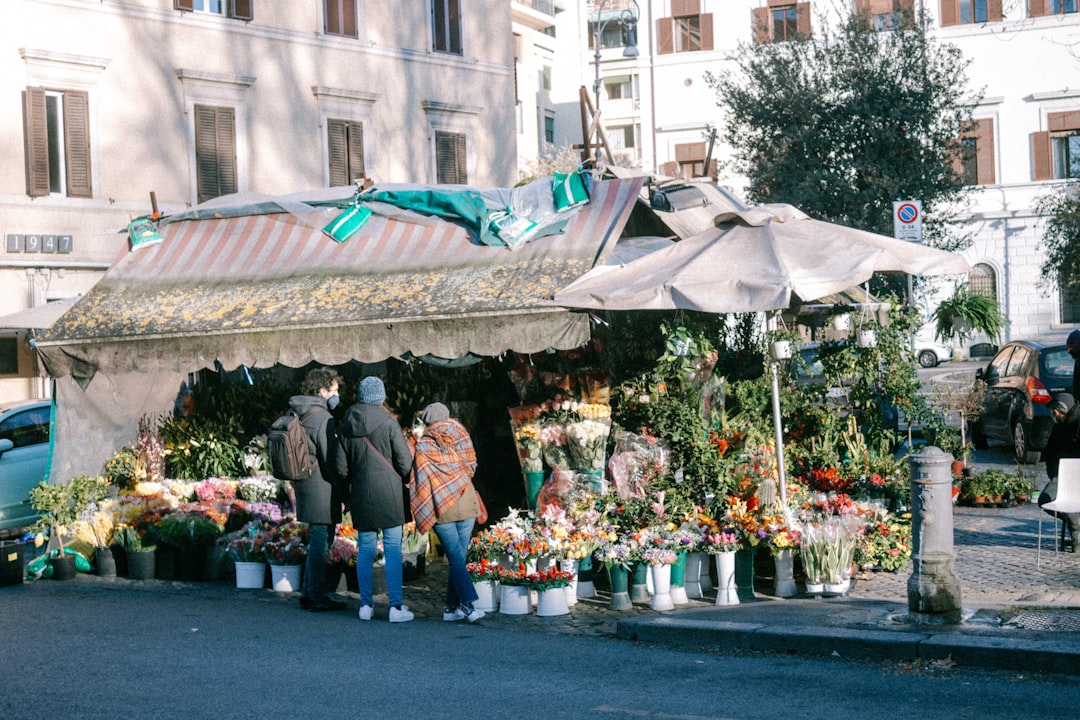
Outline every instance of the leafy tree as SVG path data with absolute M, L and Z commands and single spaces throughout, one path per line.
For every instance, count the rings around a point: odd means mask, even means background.
M 1080 286 L 1080 184 L 1072 183 L 1061 190 L 1040 197 L 1036 205 L 1036 213 L 1047 219 L 1042 241 L 1046 256 L 1041 268 L 1044 282 L 1055 284 L 1060 288 Z
M 832 25 L 823 17 L 813 36 L 788 42 L 741 46 L 731 68 L 705 77 L 726 117 L 722 135 L 734 152 L 728 167 L 748 177 L 748 199 L 754 202 L 782 202 L 791 204 L 820 219 L 892 236 L 892 201 L 911 198 L 922 200 L 926 242 L 945 249 L 960 249 L 965 239 L 949 237 L 950 208 L 964 196 L 963 180 L 954 169 L 961 133 L 970 127 L 972 110 L 982 96 L 969 90 L 965 71 L 969 63 L 956 47 L 937 43 L 929 33 L 928 17 L 906 15 L 899 30 L 875 32 L 868 16 L 847 14 Z

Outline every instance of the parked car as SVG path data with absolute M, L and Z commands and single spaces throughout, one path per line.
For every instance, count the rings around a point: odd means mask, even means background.
M 38 516 L 31 504 L 29 496 L 30 490 L 48 477 L 50 460 L 51 401 L 36 400 L 0 405 L 0 534 L 11 534 L 34 523 Z
M 946 362 L 952 359 L 952 348 L 941 344 L 933 339 L 927 339 L 916 337 L 913 344 L 913 350 L 918 363 L 922 368 L 932 368 L 943 362 Z
M 1069 390 L 1072 386 L 1074 359 L 1067 353 L 1063 337 L 1010 341 L 997 352 L 986 367 L 978 370 L 975 376 L 986 383 L 987 389 L 980 417 L 970 425 L 972 441 L 977 448 L 986 448 L 988 438 L 1012 444 L 1017 463 L 1030 464 L 1037 463 L 1048 439 L 1054 421 L 1048 406 L 1055 394 Z

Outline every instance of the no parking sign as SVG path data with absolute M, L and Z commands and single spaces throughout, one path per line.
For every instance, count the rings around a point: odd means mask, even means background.
M 911 242 L 922 243 L 922 218 L 921 201 L 915 200 L 907 201 L 893 201 L 894 237 L 900 240 Z

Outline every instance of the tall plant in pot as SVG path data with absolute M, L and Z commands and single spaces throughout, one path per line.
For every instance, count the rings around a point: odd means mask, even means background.
M 945 342 L 956 340 L 963 343 L 976 332 L 983 332 L 993 342 L 997 342 L 1006 322 L 996 299 L 990 296 L 972 292 L 967 282 L 958 285 L 955 289 L 953 295 L 941 302 L 933 314 L 936 325 L 936 337 Z
M 55 579 L 69 579 L 75 576 L 75 557 L 65 552 L 63 537 L 82 513 L 91 505 L 105 498 L 108 493 L 108 483 L 102 478 L 79 476 L 64 484 L 53 484 L 43 481 L 30 492 L 31 503 L 41 516 L 34 528 L 43 531 L 49 531 L 50 543 L 54 545 L 55 556 L 50 561 Z

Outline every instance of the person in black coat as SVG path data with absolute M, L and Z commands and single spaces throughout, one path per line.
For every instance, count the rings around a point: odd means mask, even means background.
M 405 520 L 405 488 L 412 464 L 412 454 L 399 423 L 383 404 L 386 397 L 385 388 L 380 378 L 369 376 L 361 381 L 358 393 L 358 403 L 349 408 L 342 421 L 341 440 L 347 458 L 350 504 L 353 522 L 358 532 L 358 558 L 357 573 L 361 603 L 359 614 L 361 621 L 373 618 L 373 571 L 378 535 L 382 534 L 387 588 L 390 606 L 389 622 L 409 622 L 414 616 L 402 602 L 403 575 L 401 549 L 403 527 Z
M 1049 408 L 1055 420 L 1043 454 L 1049 481 L 1039 496 L 1038 503 L 1040 507 L 1056 498 L 1058 483 L 1058 472 L 1060 460 L 1064 458 L 1080 458 L 1080 407 L 1072 394 L 1060 392 L 1051 402 Z M 1065 514 L 1046 511 L 1053 516 L 1062 518 L 1070 529 L 1073 553 L 1080 552 L 1080 513 Z
M 347 469 L 344 454 L 338 440 L 334 419 L 330 411 L 337 405 L 340 377 L 335 370 L 327 368 L 314 368 L 308 372 L 302 386 L 303 394 L 290 397 L 289 408 L 297 413 L 309 439 L 309 448 L 316 461 L 311 477 L 293 483 L 297 520 L 308 524 L 308 552 L 306 557 L 304 577 L 301 584 L 301 608 L 313 611 L 341 610 L 346 607 L 345 603 L 330 598 L 325 587 L 327 553 L 333 538 L 332 529 L 341 521 L 343 492 Z
M 1072 330 L 1068 336 L 1066 342 L 1066 348 L 1068 352 L 1075 360 L 1074 365 L 1073 377 L 1071 391 L 1073 398 L 1080 397 L 1080 387 L 1078 387 L 1078 381 L 1080 381 L 1080 330 Z

